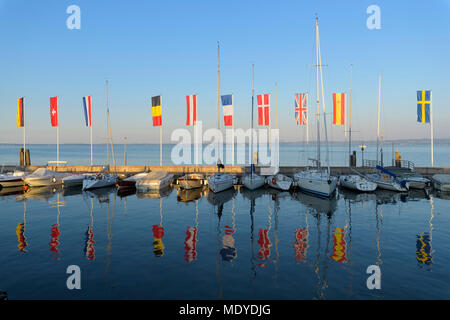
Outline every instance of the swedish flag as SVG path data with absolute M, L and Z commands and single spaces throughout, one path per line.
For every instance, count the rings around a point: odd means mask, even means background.
M 431 95 L 431 90 L 420 90 L 422 91 L 417 91 L 417 122 L 422 123 L 430 123 L 430 117 Z

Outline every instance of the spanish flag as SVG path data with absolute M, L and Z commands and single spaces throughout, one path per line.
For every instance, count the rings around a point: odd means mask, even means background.
M 153 122 L 153 126 L 160 126 L 162 125 L 161 106 L 161 96 L 155 96 L 153 97 L 152 98 L 152 112 Z
M 345 93 L 333 93 L 333 124 L 336 125 L 344 125 L 345 123 Z
M 17 100 L 17 119 L 16 121 L 17 127 L 24 127 L 24 98 L 22 97 Z

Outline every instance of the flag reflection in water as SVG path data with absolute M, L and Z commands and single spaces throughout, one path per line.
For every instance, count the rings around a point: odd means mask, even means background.
M 185 247 L 184 246 L 185 252 L 184 258 L 186 262 L 191 262 L 195 260 L 196 260 L 197 254 L 196 246 L 197 242 L 197 228 L 195 227 L 187 227 L 186 236 L 184 243 Z
M 16 228 L 16 233 L 18 241 L 18 245 L 17 246 L 20 252 L 27 252 L 26 247 L 28 246 L 25 235 L 25 228 L 24 223 L 18 223 L 17 227 Z
M 226 227 L 225 225 L 225 234 L 222 239 L 222 243 L 223 247 L 220 251 L 220 255 L 221 255 L 223 261 L 230 261 L 234 260 L 237 256 L 237 250 L 235 247 L 235 240 L 232 235 L 236 232 L 234 228 L 227 225 Z
M 263 260 L 257 265 L 261 267 L 265 267 L 267 266 L 265 262 L 269 259 L 270 255 L 270 248 L 272 245 L 268 236 L 268 229 L 260 229 L 259 232 L 259 238 L 257 242 L 259 244 L 260 248 L 258 252 L 258 259 Z
M 297 262 L 305 262 L 306 260 L 307 251 L 308 245 L 309 233 L 308 228 L 297 228 L 295 232 L 295 240 L 296 240 L 293 244 L 295 252 L 295 258 Z
M 154 239 L 153 244 L 154 246 L 153 251 L 156 257 L 160 257 L 164 255 L 164 245 L 162 241 L 162 239 L 164 235 L 164 228 L 159 225 L 153 225 L 153 226 L 152 230 Z
M 86 232 L 85 245 L 84 251 L 85 255 L 88 260 L 94 260 L 95 258 L 95 250 L 94 245 L 95 241 L 92 239 L 94 238 L 93 227 L 91 226 L 89 226 Z
M 424 265 L 428 266 L 432 264 L 433 263 L 432 258 L 431 238 L 429 233 L 428 232 L 424 232 L 417 235 L 416 248 L 416 260 L 418 261 L 419 265 Z
M 59 241 L 59 237 L 61 233 L 58 224 L 53 224 L 51 230 L 51 240 L 49 244 L 51 253 L 51 256 L 57 260 L 59 260 L 59 249 L 58 247 L 60 243 Z
M 330 258 L 337 262 L 342 263 L 347 263 L 346 248 L 345 233 L 345 229 L 337 227 L 333 229 L 333 252 L 331 256 L 330 254 Z

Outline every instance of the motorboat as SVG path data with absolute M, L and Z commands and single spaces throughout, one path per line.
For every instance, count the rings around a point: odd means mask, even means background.
M 169 173 L 166 171 L 154 171 L 147 174 L 147 176 L 136 181 L 136 187 L 138 191 L 158 190 L 169 186 L 172 182 L 173 178 L 173 174 Z
M 424 189 L 430 187 L 431 183 L 430 179 L 425 178 L 421 175 L 412 173 L 413 174 L 406 174 L 401 176 L 401 178 L 405 180 L 408 183 L 410 188 L 419 189 Z
M 25 176 L 24 180 L 25 184 L 31 187 L 50 186 L 58 185 L 62 184 L 62 179 L 68 175 L 65 173 L 56 172 L 49 170 L 45 168 L 39 168 L 29 175 Z
M 69 187 L 78 187 L 83 185 L 83 180 L 87 178 L 87 177 L 94 176 L 91 174 L 86 173 L 82 174 L 72 174 L 67 176 L 62 179 L 63 186 L 66 188 Z
M 203 186 L 204 178 L 204 174 L 192 173 L 191 174 L 187 174 L 177 179 L 179 187 L 186 190 L 200 188 Z
M 273 188 L 285 191 L 288 191 L 291 187 L 293 183 L 293 179 L 287 176 L 280 173 L 277 174 L 272 176 L 267 177 L 266 181 L 269 186 Z
M 337 183 L 337 178 L 330 175 L 328 171 L 319 168 L 317 169 L 311 169 L 299 172 L 294 174 L 294 180 L 298 188 L 303 191 L 325 197 L 331 197 L 334 193 L 336 189 Z
M 342 187 L 353 190 L 364 192 L 370 192 L 374 191 L 377 187 L 377 183 L 370 181 L 367 179 L 358 175 L 342 175 L 339 179 L 339 183 Z
M 15 187 L 25 186 L 24 185 L 24 181 L 23 179 L 25 175 L 25 171 L 15 170 L 14 172 L 0 175 L 0 188 Z
M 442 192 L 450 192 L 450 174 L 436 174 L 432 176 L 432 179 L 434 188 Z
M 116 184 L 117 179 L 117 175 L 115 174 L 109 174 L 102 172 L 95 175 L 89 176 L 84 179 L 82 183 L 82 189 L 84 190 L 88 190 L 101 188 L 113 186 Z
M 146 172 L 142 172 L 144 173 L 139 173 L 131 176 L 124 179 L 120 180 L 117 181 L 116 185 L 119 190 L 124 189 L 132 189 L 136 187 L 136 182 L 141 179 L 145 178 L 150 174 Z

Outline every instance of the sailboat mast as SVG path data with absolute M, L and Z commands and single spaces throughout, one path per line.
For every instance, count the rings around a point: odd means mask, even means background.
M 381 81 L 382 77 L 380 73 L 379 79 L 379 83 L 378 102 L 378 111 L 377 130 L 377 152 L 376 159 L 377 163 L 376 163 L 378 166 L 379 156 L 379 148 L 380 130 L 380 121 L 381 103 Z
M 318 19 L 316 16 L 316 70 L 316 92 L 317 114 L 317 165 L 319 168 L 320 164 L 320 113 L 319 90 L 319 41 L 318 36 L 319 38 L 318 31 Z
M 108 89 L 108 80 L 106 80 L 106 99 L 107 117 L 107 129 L 106 127 L 107 133 L 107 165 L 109 166 L 109 131 L 109 115 L 108 96 L 109 98 Z
M 217 129 L 220 130 L 220 44 L 218 40 L 217 44 L 218 52 L 218 67 L 217 71 L 218 75 L 218 80 L 217 97 Z
M 351 165 L 350 157 L 351 153 L 351 124 L 352 106 L 352 74 L 353 64 L 351 64 L 351 70 L 350 87 L 350 95 L 349 112 L 349 168 Z
M 253 131 L 254 111 L 254 64 L 252 64 L 252 101 L 251 120 L 251 135 L 250 144 L 251 142 L 250 149 L 250 154 L 251 172 L 251 176 L 252 178 L 254 168 L 253 161 Z

